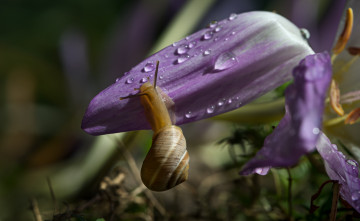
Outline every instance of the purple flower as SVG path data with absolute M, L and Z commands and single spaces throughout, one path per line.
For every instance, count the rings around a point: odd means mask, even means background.
M 343 153 L 337 150 L 336 145 L 332 144 L 325 134 L 321 132 L 323 111 L 328 87 L 330 83 L 332 71 L 329 54 L 325 52 L 308 56 L 293 70 L 294 79 L 294 83 L 287 88 L 286 93 L 286 114 L 275 129 L 272 134 L 267 137 L 261 150 L 259 150 L 254 158 L 247 162 L 240 173 L 243 175 L 247 175 L 255 173 L 262 175 L 266 175 L 271 167 L 287 167 L 295 165 L 301 156 L 317 149 L 324 160 L 326 171 L 329 176 L 332 180 L 337 180 L 341 183 L 340 195 L 360 213 L 360 191 L 359 166 L 356 161 L 347 159 Z
M 332 180 L 338 180 L 341 185 L 340 193 L 343 198 L 355 209 L 360 213 L 360 187 L 359 170 L 359 166 L 357 162 L 353 160 L 347 159 L 344 154 L 337 149 L 336 145 L 332 144 L 328 138 L 321 132 L 320 132 L 318 141 L 316 147 L 320 154 L 324 160 L 325 168 L 327 173 Z
M 300 59 L 313 52 L 301 35 L 299 29 L 286 19 L 274 13 L 266 12 L 250 12 L 237 15 L 233 14 L 224 20 L 210 23 L 208 28 L 199 31 L 169 46 L 146 59 L 116 80 L 116 82 L 101 92 L 91 101 L 83 119 L 82 127 L 87 133 L 95 135 L 150 128 L 138 98 L 119 100 L 119 98 L 137 93 L 133 88 L 138 88 L 148 80 L 153 81 L 155 62 L 160 61 L 158 85 L 173 101 L 174 105 L 171 109 L 175 116 L 174 123 L 182 124 L 214 116 L 237 108 L 291 79 L 290 70 L 298 63 Z
M 349 95 L 340 97 L 340 103 L 351 103 L 343 109 L 348 113 L 348 108 L 354 108 L 353 102 L 360 100 L 358 80 L 358 67 L 359 63 L 354 64 L 355 60 L 348 54 L 343 52 L 339 56 L 335 55 L 332 59 L 334 67 L 334 76 L 332 74 L 331 64 L 329 55 L 326 52 L 308 56 L 293 70 L 294 82 L 285 92 L 286 102 L 286 114 L 272 134 L 266 138 L 263 148 L 244 167 L 240 173 L 244 175 L 256 173 L 263 175 L 267 174 L 271 167 L 287 167 L 295 165 L 300 157 L 305 154 L 317 149 L 324 160 L 325 166 L 327 173 L 332 180 L 338 180 L 341 185 L 340 193 L 342 197 L 360 213 L 360 180 L 358 176 L 359 165 L 356 161 L 347 159 L 330 141 L 321 130 L 323 115 L 325 116 L 325 130 L 342 138 L 346 137 L 343 141 L 348 144 L 359 144 L 359 130 L 354 129 L 360 124 L 350 125 L 344 123 L 345 117 L 334 118 L 335 112 L 331 110 L 329 102 L 326 102 L 327 110 L 324 115 L 325 99 L 330 82 L 333 76 L 339 83 L 340 91 L 347 91 Z M 360 2 L 350 1 L 350 6 L 352 2 L 356 12 L 360 12 Z M 352 46 L 356 46 L 359 38 L 352 37 L 348 43 Z M 359 30 L 360 19 L 356 17 L 354 30 Z M 359 34 L 355 31 L 355 37 Z M 346 82 L 346 90 L 344 87 Z
M 265 175 L 268 171 L 270 167 L 285 167 L 294 165 L 302 155 L 314 151 L 322 123 L 322 116 L 324 108 L 324 101 L 331 78 L 332 71 L 331 66 L 330 57 L 327 52 L 306 56 L 293 71 L 294 83 L 288 87 L 285 93 L 286 99 L 286 113 L 284 117 L 280 122 L 271 135 L 266 138 L 263 147 L 244 167 L 241 172 L 242 176 L 254 173 Z

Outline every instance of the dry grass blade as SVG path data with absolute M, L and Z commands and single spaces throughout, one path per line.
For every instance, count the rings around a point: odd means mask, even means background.
M 40 212 L 37 201 L 35 198 L 32 198 L 31 201 L 31 205 L 35 220 L 37 221 L 41 221 L 43 220 L 41 215 Z
M 143 190 L 146 196 L 151 202 L 161 215 L 165 217 L 166 216 L 166 212 L 165 208 L 161 205 L 154 195 L 152 194 L 150 190 L 148 190 L 142 182 L 140 176 L 139 177 L 140 171 L 137 166 L 135 161 L 130 152 L 124 148 L 121 148 L 121 152 L 124 158 L 128 164 L 131 171 L 134 177 L 139 184 L 140 185 L 142 185 L 140 187 L 135 189 L 136 191 L 134 192 L 138 193 L 142 192 L 138 190 Z M 119 139 L 118 141 L 119 147 L 125 146 L 124 145 Z

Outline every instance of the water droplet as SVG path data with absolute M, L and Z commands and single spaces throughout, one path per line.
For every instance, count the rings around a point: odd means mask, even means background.
M 224 100 L 222 100 L 217 103 L 219 107 L 224 105 Z
M 228 41 L 229 39 L 227 36 L 224 40 L 224 41 Z
M 239 100 L 240 98 L 238 96 L 234 99 Z
M 144 72 L 150 72 L 154 70 L 154 64 L 150 62 L 148 62 L 144 67 L 144 69 L 143 67 Z
M 232 34 L 230 35 L 235 35 L 237 33 L 234 31 L 230 33 Z
M 164 78 L 161 74 L 159 77 L 160 81 L 161 80 Z
M 208 26 L 210 28 L 215 28 L 217 25 L 217 21 L 213 21 L 209 23 Z
M 217 33 L 218 32 L 223 28 L 221 26 L 217 26 L 214 31 Z
M 358 167 L 358 163 L 356 161 L 349 159 L 348 161 L 347 159 L 347 163 L 350 165 L 355 166 L 353 167 Z
M 209 114 L 213 113 L 215 109 L 215 107 L 216 106 L 212 105 L 211 106 L 207 108 L 206 112 Z
M 225 70 L 232 67 L 233 66 L 237 63 L 237 61 L 236 57 L 232 52 L 228 51 L 221 54 L 219 56 L 216 60 L 214 65 L 214 69 L 217 70 Z
M 122 78 L 116 78 L 115 82 L 117 82 Z
M 177 42 L 175 42 L 171 45 L 174 47 L 177 46 Z
M 192 48 L 196 45 L 196 41 L 194 41 L 188 44 L 188 48 Z
M 260 174 L 262 174 L 263 170 L 263 168 L 256 168 L 255 171 L 255 173 Z
M 319 134 L 320 131 L 319 128 L 315 127 L 314 129 L 313 127 L 312 133 L 316 135 Z
M 351 194 L 351 199 L 354 201 L 356 201 L 360 199 L 360 192 L 358 191 Z
M 204 56 L 210 55 L 211 54 L 211 50 L 205 50 L 203 53 Z
M 182 44 L 184 45 L 180 45 L 177 49 L 176 52 L 178 55 L 185 54 L 189 49 L 188 45 Z
M 186 118 L 191 118 L 192 116 L 192 112 L 190 111 L 188 111 L 185 115 Z
M 305 40 L 309 40 L 310 38 L 310 32 L 306 29 L 305 28 L 301 28 L 300 31 L 300 32 L 302 36 Z
M 346 159 L 346 157 L 342 152 L 338 151 L 338 154 L 344 159 Z
M 164 57 L 167 58 L 170 56 L 167 54 L 165 54 Z
M 227 103 L 230 104 L 232 103 L 232 99 L 230 99 L 232 98 L 228 99 Z
M 333 149 L 338 150 L 337 146 L 334 144 L 331 145 Z
M 177 63 L 180 64 L 184 62 L 190 58 L 191 57 L 187 54 L 182 54 L 184 55 L 180 55 L 177 59 Z
M 236 19 L 237 15 L 238 14 L 233 13 L 231 15 L 230 13 L 228 20 L 232 21 L 232 20 Z
M 219 39 L 220 38 L 216 37 L 214 38 L 214 42 L 218 41 Z
M 190 36 L 186 36 L 186 38 L 184 39 L 189 40 L 190 38 Z
M 126 84 L 130 84 L 133 83 L 134 79 L 133 78 L 129 78 L 126 80 Z
M 143 77 L 140 81 L 140 83 L 144 83 L 148 81 L 148 78 L 147 77 Z
M 212 31 L 208 31 L 204 33 L 203 38 L 204 40 L 208 40 L 212 38 L 213 36 L 213 32 Z

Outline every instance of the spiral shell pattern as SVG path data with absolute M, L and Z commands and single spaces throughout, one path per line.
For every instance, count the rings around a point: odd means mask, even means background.
M 152 145 L 143 163 L 141 170 L 141 177 L 143 182 L 150 190 L 157 191 L 165 191 L 187 180 L 188 176 L 189 162 L 189 155 L 186 149 L 186 141 L 180 128 L 176 126 L 172 125 L 163 128 L 154 135 Z

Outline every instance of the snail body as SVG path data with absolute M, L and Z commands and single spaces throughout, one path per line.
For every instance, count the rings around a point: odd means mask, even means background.
M 186 149 L 186 141 L 181 129 L 178 127 L 172 124 L 168 110 L 159 92 L 160 88 L 156 87 L 156 81 L 159 62 L 157 62 L 155 76 L 154 85 L 148 82 L 144 83 L 140 88 L 140 93 L 132 96 L 140 96 L 141 103 L 144 108 L 145 115 L 153 131 L 152 145 L 143 162 L 141 170 L 141 178 L 145 186 L 154 191 L 164 191 L 170 189 L 179 184 L 187 180 L 188 176 L 189 162 L 189 155 Z

